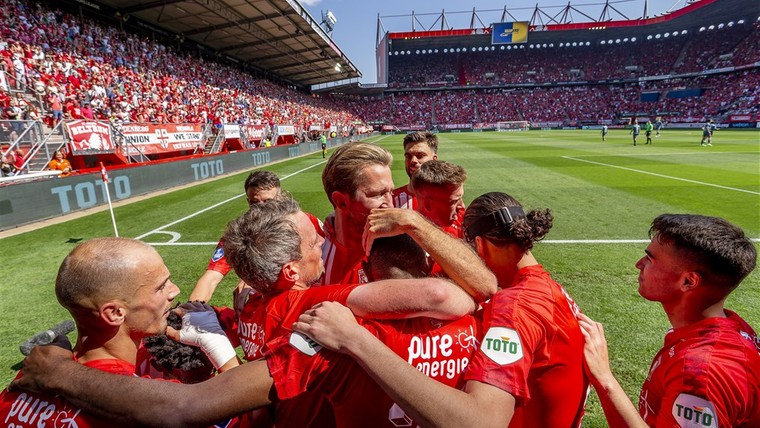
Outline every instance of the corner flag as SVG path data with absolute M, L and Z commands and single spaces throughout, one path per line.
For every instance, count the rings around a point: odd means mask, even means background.
M 102 162 L 100 162 L 101 170 L 101 176 L 106 195 L 113 226 L 115 235 L 117 237 L 119 237 L 114 215 L 108 184 L 110 180 L 109 179 L 106 169 Z

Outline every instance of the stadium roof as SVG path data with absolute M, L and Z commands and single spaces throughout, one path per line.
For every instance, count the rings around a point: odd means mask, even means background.
M 320 22 L 313 18 L 297 0 L 108 0 L 99 0 L 98 2 L 116 10 L 125 20 L 134 17 L 164 31 L 176 34 L 179 40 L 189 40 L 216 52 L 221 58 L 250 65 L 298 86 L 308 86 L 361 77 L 361 73 L 320 26 Z
M 562 22 L 554 21 L 550 23 L 531 21 L 528 43 L 538 43 L 611 40 L 633 36 L 644 38 L 655 34 L 681 32 L 685 30 L 695 31 L 701 26 L 725 24 L 742 19 L 749 26 L 760 17 L 760 0 L 701 0 L 679 10 L 655 17 L 615 21 L 610 19 L 600 21 Z M 387 33 L 390 43 L 388 55 L 392 51 L 403 50 L 412 53 L 424 49 L 447 49 L 457 48 L 470 49 L 482 46 L 491 46 L 490 28 L 473 25 L 468 29 L 457 30 L 453 29 L 442 30 L 430 28 L 420 31 Z
M 506 19 L 506 21 L 519 20 L 529 21 L 530 27 L 529 40 L 539 42 L 582 39 L 587 40 L 614 38 L 659 32 L 661 33 L 688 30 L 704 25 L 727 23 L 733 20 L 743 19 L 750 24 L 756 21 L 760 12 L 760 0 L 701 0 L 689 3 L 686 7 L 654 17 L 618 20 L 612 20 L 608 12 L 601 12 L 602 19 L 589 19 L 589 14 L 583 14 L 584 19 L 576 21 L 570 20 L 566 14 L 564 18 L 559 18 L 557 13 L 552 19 L 541 19 L 548 17 L 537 5 L 535 10 L 521 10 L 531 14 L 514 16 L 508 9 L 498 14 L 504 18 L 505 14 L 514 19 Z M 436 28 L 445 21 L 444 11 L 430 27 L 402 32 L 387 32 L 388 38 L 393 40 L 394 47 L 399 49 L 469 47 L 478 42 L 482 45 L 490 45 L 490 27 L 486 26 L 478 15 L 474 10 L 470 29 Z M 604 4 L 584 4 L 601 9 Z M 489 22 L 498 22 L 502 19 L 496 18 Z M 565 10 L 572 7 L 569 3 Z

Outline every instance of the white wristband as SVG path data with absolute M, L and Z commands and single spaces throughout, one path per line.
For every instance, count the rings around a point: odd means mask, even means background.
M 218 369 L 233 358 L 236 358 L 236 353 L 225 333 L 219 324 L 215 311 L 206 311 L 202 312 L 189 312 L 182 316 L 182 327 L 180 331 L 180 343 L 199 347 L 207 356 L 215 368 Z

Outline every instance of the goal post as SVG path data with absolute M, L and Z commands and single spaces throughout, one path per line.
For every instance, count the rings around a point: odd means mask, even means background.
M 525 131 L 529 130 L 530 126 L 530 121 L 500 121 L 496 123 L 496 131 Z

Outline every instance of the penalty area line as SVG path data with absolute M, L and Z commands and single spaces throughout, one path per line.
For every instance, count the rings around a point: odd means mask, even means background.
M 240 194 L 210 206 L 184 217 L 150 231 L 135 238 L 136 239 L 141 239 L 152 234 L 163 232 L 163 229 L 174 225 L 189 219 L 239 198 L 245 196 L 245 194 Z M 325 160 L 292 173 L 280 178 L 280 181 L 287 179 L 293 176 L 327 162 Z
M 610 164 L 594 161 L 582 159 L 570 156 L 562 156 L 562 158 L 582 162 L 619 169 L 662 178 L 686 182 L 694 184 L 734 191 L 756 195 L 760 195 L 760 192 L 753 191 L 714 184 L 676 177 L 666 175 L 647 171 Z

